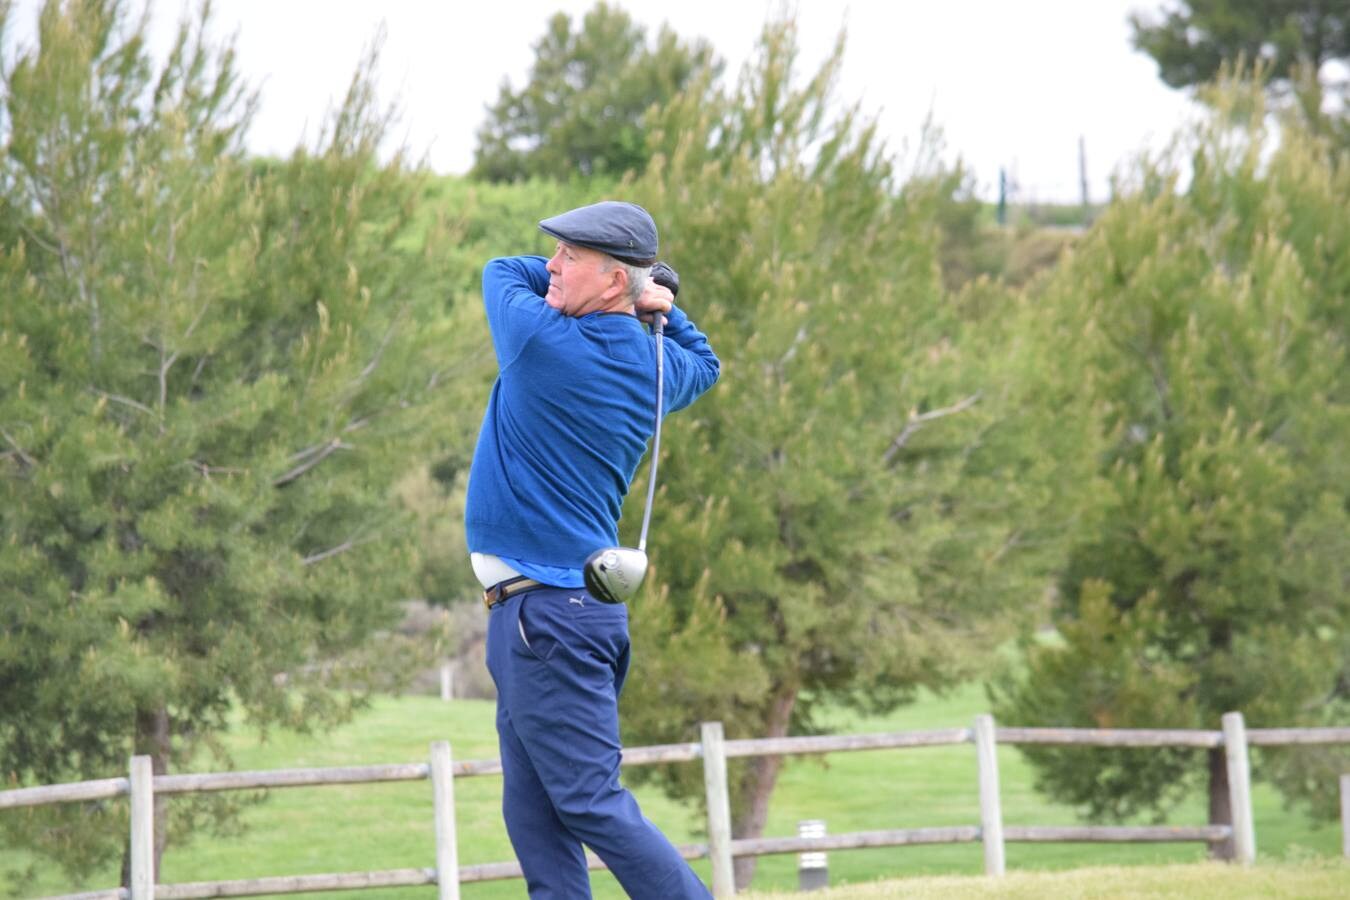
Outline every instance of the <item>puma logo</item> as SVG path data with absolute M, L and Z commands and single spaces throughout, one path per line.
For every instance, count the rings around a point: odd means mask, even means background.
M 574 604 L 580 607 L 584 607 L 584 602 L 581 598 L 577 597 L 569 597 L 569 603 Z

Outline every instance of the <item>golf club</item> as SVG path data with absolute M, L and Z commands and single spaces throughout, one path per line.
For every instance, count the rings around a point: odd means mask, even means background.
M 615 547 L 598 549 L 588 557 L 583 567 L 586 589 L 599 601 L 615 604 L 623 603 L 636 594 L 646 573 L 649 558 L 645 551 L 653 501 L 660 450 L 660 442 L 663 407 L 663 337 L 664 317 L 659 311 L 653 314 L 653 331 L 656 342 L 656 418 L 645 510 L 637 548 Z

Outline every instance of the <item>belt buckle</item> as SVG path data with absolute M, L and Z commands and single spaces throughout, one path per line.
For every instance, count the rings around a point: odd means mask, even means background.
M 489 610 L 502 601 L 502 596 L 503 592 L 502 583 L 499 583 L 485 590 L 483 596 L 483 600 L 486 607 Z

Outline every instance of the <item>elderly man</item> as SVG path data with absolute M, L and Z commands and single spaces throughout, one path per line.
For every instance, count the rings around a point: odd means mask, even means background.
M 657 227 L 645 209 L 630 203 L 604 201 L 543 220 L 539 228 L 558 241 L 553 257 L 494 258 L 483 270 L 483 296 L 498 366 L 471 468 L 466 507 L 466 536 L 475 573 L 484 586 L 489 615 L 487 662 L 498 691 L 497 720 L 504 779 L 503 814 L 532 898 L 591 897 L 583 845 L 592 848 L 634 898 L 709 897 L 706 888 L 620 783 L 620 746 L 617 702 L 630 662 L 626 605 L 602 603 L 584 589 L 583 563 L 594 550 L 616 545 L 620 505 L 655 427 L 655 340 L 641 323 L 657 312 L 666 315 L 664 408 L 672 412 L 690 404 L 716 381 L 720 364 L 706 340 L 674 302 L 672 290 L 650 279 L 658 251 Z M 668 267 L 662 280 L 679 289 Z

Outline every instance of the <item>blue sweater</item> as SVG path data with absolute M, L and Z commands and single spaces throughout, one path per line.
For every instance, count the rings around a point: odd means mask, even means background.
M 568 318 L 543 301 L 549 279 L 543 257 L 515 257 L 490 260 L 483 271 L 483 297 L 499 370 L 489 398 L 469 476 L 465 518 L 468 549 L 541 566 L 579 570 L 593 550 L 618 544 L 617 527 L 622 501 L 654 429 L 655 339 L 634 315 L 600 313 Z M 716 382 L 721 367 L 706 338 L 679 309 L 671 310 L 664 334 L 665 408 L 669 413 L 687 406 Z

